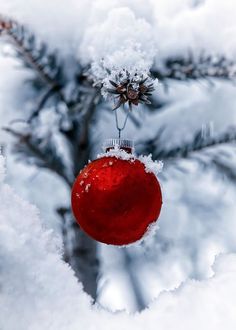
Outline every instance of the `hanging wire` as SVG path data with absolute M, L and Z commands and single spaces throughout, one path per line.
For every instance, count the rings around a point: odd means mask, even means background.
M 121 132 L 125 129 L 129 115 L 130 111 L 128 110 L 126 114 L 125 119 L 122 126 L 119 125 L 119 120 L 117 110 L 116 108 L 115 113 L 116 123 L 116 127 L 118 131 L 118 137 L 120 140 L 121 136 Z

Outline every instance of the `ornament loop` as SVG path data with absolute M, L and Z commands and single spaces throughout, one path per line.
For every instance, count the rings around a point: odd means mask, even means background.
M 121 132 L 124 130 L 128 120 L 129 115 L 129 111 L 127 111 L 124 122 L 122 127 L 120 126 L 119 125 L 119 121 L 118 117 L 117 110 L 115 110 L 116 126 L 116 127 L 118 131 L 118 136 L 120 140 L 121 136 Z

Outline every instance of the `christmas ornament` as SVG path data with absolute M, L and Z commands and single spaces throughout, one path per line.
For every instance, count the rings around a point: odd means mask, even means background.
M 140 240 L 159 216 L 162 204 L 162 196 L 160 186 L 155 174 L 151 171 L 145 157 L 138 158 L 132 153 L 133 145 L 131 140 L 111 139 L 106 145 L 106 153 L 94 161 L 89 163 L 79 174 L 74 184 L 72 191 L 72 208 L 76 219 L 81 228 L 89 235 L 96 240 L 104 243 L 116 245 L 126 245 Z
M 162 204 L 162 198 L 161 189 L 155 173 L 160 166 L 157 162 L 153 162 L 149 157 L 140 156 L 136 157 L 133 152 L 133 142 L 129 140 L 121 140 L 121 133 L 125 127 L 133 105 L 137 105 L 140 103 L 150 104 L 149 97 L 154 90 L 153 80 L 145 73 L 140 74 L 137 70 L 131 73 L 124 69 L 108 79 L 108 84 L 105 84 L 106 92 L 112 94 L 118 101 L 114 108 L 115 112 L 116 127 L 119 134 L 119 139 L 109 139 L 105 147 L 106 153 L 87 165 L 79 174 L 73 186 L 71 199 L 73 212 L 78 223 L 83 230 L 89 235 L 96 240 L 104 243 L 116 245 L 125 245 L 133 243 L 142 239 L 159 217 Z M 124 123 L 120 125 L 117 110 L 123 104 Z M 124 108 L 128 104 L 128 109 Z M 119 116 L 123 114 L 120 111 Z M 113 88 L 109 88 L 110 84 Z

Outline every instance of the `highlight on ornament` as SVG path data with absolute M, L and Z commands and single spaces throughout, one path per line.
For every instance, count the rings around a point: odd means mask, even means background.
M 137 157 L 134 153 L 134 146 L 133 141 L 120 139 L 108 139 L 104 146 L 105 152 L 99 155 L 97 159 L 89 163 L 79 174 L 74 183 L 71 197 L 72 209 L 77 222 L 82 229 L 90 236 L 94 239 L 103 243 L 121 246 L 133 243 L 142 240 L 154 225 L 159 217 L 162 205 L 162 195 L 160 185 L 156 175 L 161 171 L 162 162 L 152 161 L 151 156 L 141 156 Z

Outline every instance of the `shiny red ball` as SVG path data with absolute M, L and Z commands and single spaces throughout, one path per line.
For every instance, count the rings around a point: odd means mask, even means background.
M 107 244 L 120 245 L 124 245 L 132 243 L 142 238 L 150 224 L 156 221 L 160 213 L 162 202 L 162 197 L 160 185 L 156 177 L 153 173 L 146 173 L 144 164 L 136 159 L 125 160 L 110 156 L 98 159 L 87 165 L 79 174 L 74 184 L 72 191 L 72 206 L 73 212 L 78 223 L 87 234 L 96 240 Z

